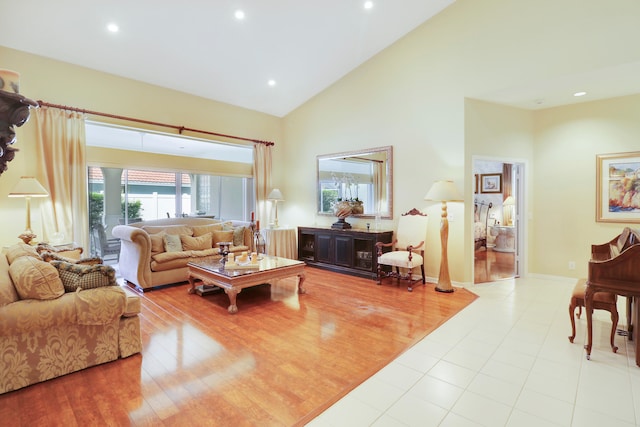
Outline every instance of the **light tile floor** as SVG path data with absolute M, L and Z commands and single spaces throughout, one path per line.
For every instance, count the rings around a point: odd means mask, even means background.
M 590 360 L 586 360 L 583 346 L 586 340 L 586 318 L 584 313 L 577 322 L 577 337 L 572 345 L 567 338 L 571 333 L 568 306 L 575 279 L 541 278 L 530 277 L 470 286 L 480 297 L 470 305 L 309 423 L 310 427 L 377 426 L 581 426 L 640 426 L 640 368 L 635 365 L 635 347 L 625 337 L 616 335 L 617 355 L 609 347 L 610 320 L 608 312 L 597 310 L 594 315 L 594 345 Z M 619 297 L 619 329 L 626 329 L 625 298 Z

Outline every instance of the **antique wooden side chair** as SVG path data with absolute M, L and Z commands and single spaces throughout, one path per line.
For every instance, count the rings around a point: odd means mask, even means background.
M 413 291 L 413 284 L 417 282 L 413 277 L 413 271 L 414 267 L 420 267 L 423 286 L 426 282 L 424 268 L 424 242 L 426 237 L 428 221 L 427 215 L 414 208 L 400 217 L 393 241 L 386 244 L 381 242 L 377 243 L 377 284 L 381 285 L 383 277 L 395 278 L 399 286 L 401 280 L 408 280 L 408 291 Z M 391 251 L 383 253 L 384 247 L 392 247 Z M 388 266 L 385 272 L 384 266 Z

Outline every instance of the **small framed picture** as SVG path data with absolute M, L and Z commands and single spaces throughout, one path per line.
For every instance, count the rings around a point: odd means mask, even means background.
M 480 174 L 480 193 L 502 193 L 502 173 L 498 173 L 494 174 Z
M 640 187 L 640 152 L 621 153 L 597 155 L 596 172 L 597 172 L 596 207 L 596 222 L 624 223 L 640 223 L 640 199 L 638 191 Z

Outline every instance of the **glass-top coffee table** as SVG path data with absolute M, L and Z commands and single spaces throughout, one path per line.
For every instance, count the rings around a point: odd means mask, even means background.
M 238 266 L 225 267 L 225 265 L 217 261 L 195 261 L 187 264 L 189 271 L 190 294 L 196 293 L 203 295 L 219 288 L 223 289 L 229 298 L 230 304 L 227 311 L 232 314 L 237 313 L 236 296 L 245 288 L 271 282 L 275 280 L 298 275 L 298 293 L 302 294 L 306 292 L 303 286 L 305 275 L 304 270 L 305 262 L 272 256 L 264 256 L 257 263 Z M 196 286 L 196 281 L 202 281 L 201 285 Z

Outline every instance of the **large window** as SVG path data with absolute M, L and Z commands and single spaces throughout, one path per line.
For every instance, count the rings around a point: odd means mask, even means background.
M 92 122 L 86 124 L 88 153 L 94 153 L 89 158 L 88 182 L 90 218 L 90 225 L 103 224 L 108 234 L 114 225 L 168 217 L 195 216 L 224 219 L 247 220 L 255 209 L 254 190 L 254 181 L 251 175 L 253 147 L 213 142 L 179 136 L 111 126 Z M 193 171 L 188 168 L 203 170 L 220 170 L 221 172 L 204 173 Z M 149 165 L 158 163 L 155 167 Z
M 253 179 L 247 178 L 142 170 L 89 167 L 89 176 L 90 210 L 92 214 L 91 223 L 99 222 L 104 224 L 123 223 L 177 216 L 199 216 L 226 219 L 244 219 L 248 217 L 247 212 L 254 210 L 253 195 Z M 109 201 L 114 199 L 112 195 L 117 196 L 117 204 Z M 108 182 L 119 177 L 115 184 Z

